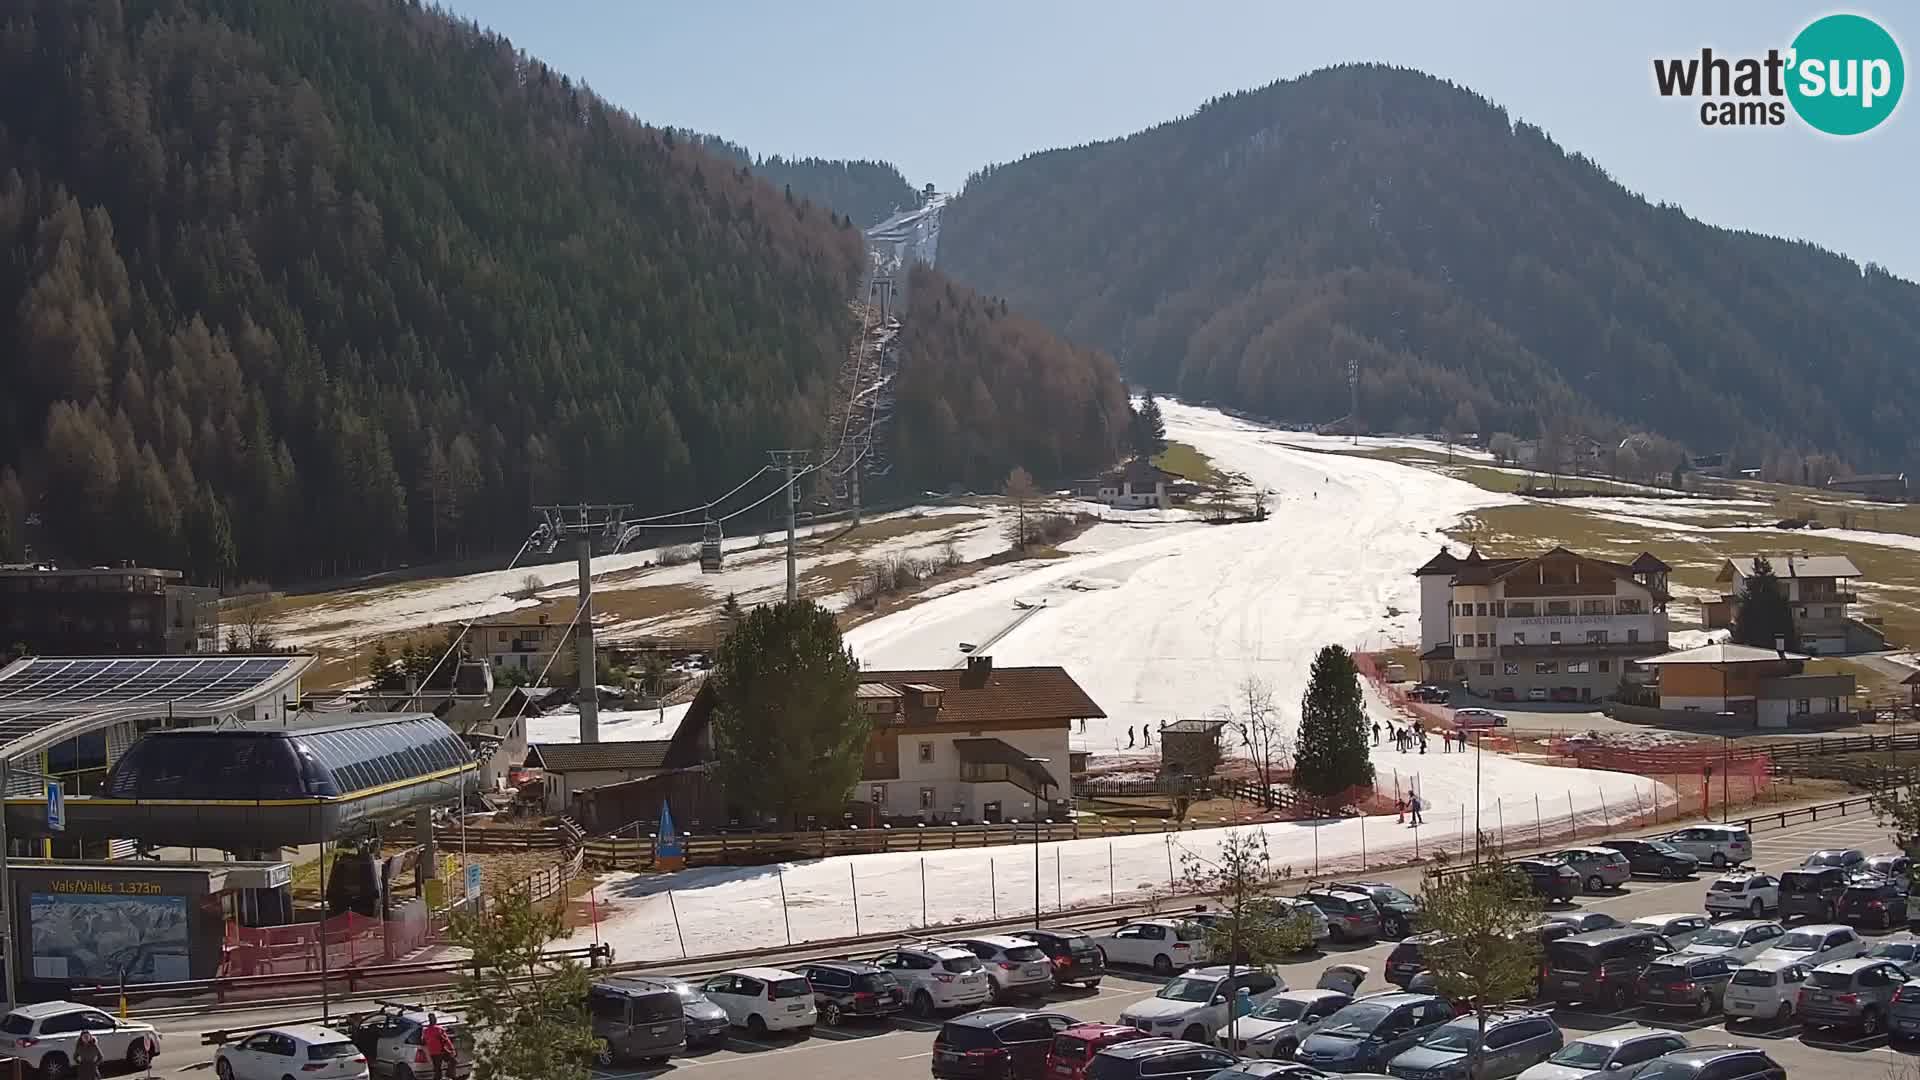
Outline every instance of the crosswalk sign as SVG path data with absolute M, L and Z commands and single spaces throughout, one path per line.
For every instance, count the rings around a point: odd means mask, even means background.
M 46 794 L 47 824 L 50 831 L 63 831 L 65 822 L 63 789 L 60 781 L 48 781 Z

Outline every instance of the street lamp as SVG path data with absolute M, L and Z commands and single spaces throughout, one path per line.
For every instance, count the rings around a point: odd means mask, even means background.
M 1036 794 L 1035 811 L 1033 816 L 1034 834 L 1035 900 L 1035 928 L 1039 929 L 1041 913 L 1041 871 L 1040 848 L 1041 844 L 1039 802 L 1051 781 L 1041 781 L 1042 792 Z M 1050 762 L 1050 758 L 1029 755 L 1026 759 L 1028 763 L 1041 765 L 1043 774 L 1050 777 L 1050 773 L 1044 767 Z

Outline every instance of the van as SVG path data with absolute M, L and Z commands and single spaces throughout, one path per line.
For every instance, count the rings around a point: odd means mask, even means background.
M 1834 921 L 1840 900 L 1848 885 L 1846 870 L 1836 866 L 1788 870 L 1779 876 L 1779 917 L 1783 922 L 1796 916 L 1823 923 Z
M 1573 935 L 1547 944 L 1541 993 L 1561 1003 L 1584 1002 L 1604 1005 L 1618 1012 L 1632 1004 L 1640 974 L 1657 957 L 1672 955 L 1676 951 L 1658 934 L 1645 929 L 1620 928 Z
M 588 992 L 588 1009 L 597 1046 L 597 1057 L 602 1066 L 631 1061 L 653 1064 L 663 1063 L 686 1043 L 685 1020 L 681 999 L 675 988 L 664 981 L 637 977 L 622 977 L 593 982 Z

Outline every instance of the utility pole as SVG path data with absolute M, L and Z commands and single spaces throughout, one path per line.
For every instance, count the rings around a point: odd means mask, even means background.
M 811 453 L 805 450 L 775 450 L 768 451 L 772 464 L 783 469 L 785 474 L 786 512 L 786 601 L 791 604 L 797 597 L 796 541 L 795 534 L 798 493 L 796 483 L 797 469 L 806 462 Z
M 577 666 L 577 699 L 580 721 L 580 743 L 586 744 L 598 743 L 597 668 L 592 621 L 592 580 L 591 561 L 595 535 L 602 536 L 615 543 L 621 538 L 627 506 L 623 504 L 582 504 L 572 507 L 549 505 L 535 507 L 545 520 L 545 552 L 553 552 L 562 536 L 571 536 L 577 540 L 578 576 L 578 612 L 574 626 Z

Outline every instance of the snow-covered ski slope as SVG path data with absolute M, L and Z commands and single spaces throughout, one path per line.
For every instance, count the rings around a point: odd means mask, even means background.
M 934 193 L 922 206 L 899 212 L 888 219 L 867 229 L 865 234 L 874 273 L 881 276 L 901 274 L 916 261 L 936 265 L 941 214 L 948 195 Z

